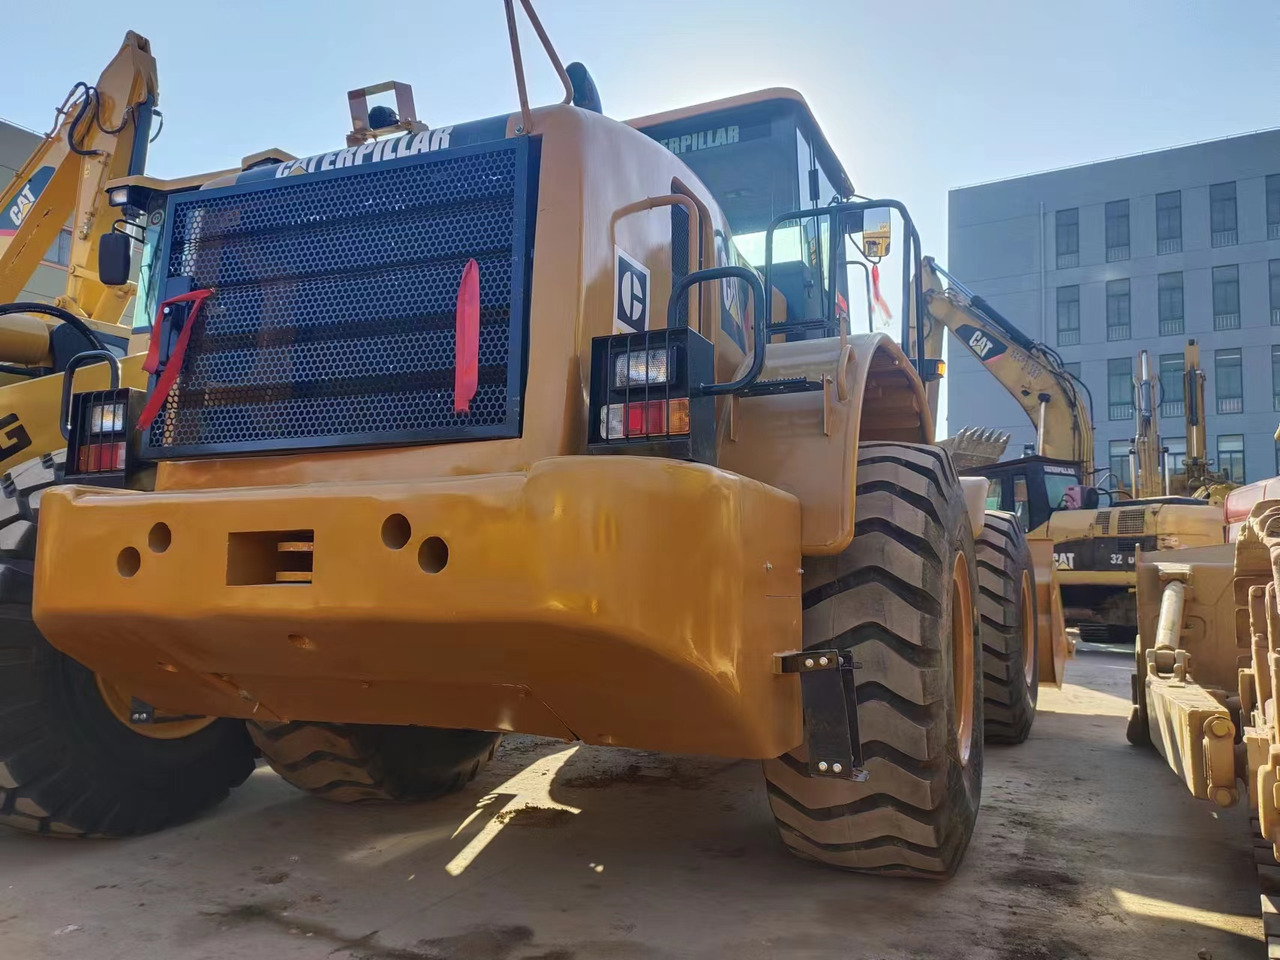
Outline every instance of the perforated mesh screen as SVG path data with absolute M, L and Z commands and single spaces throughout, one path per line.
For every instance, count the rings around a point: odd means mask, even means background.
M 189 288 L 213 288 L 197 319 L 179 378 L 150 433 L 148 454 L 162 457 L 309 447 L 423 442 L 518 435 L 523 343 L 527 192 L 531 181 L 527 142 L 523 139 L 352 169 L 182 195 L 169 204 L 166 298 Z M 459 280 L 470 257 L 479 264 L 481 314 L 478 386 L 468 415 L 454 412 L 455 312 Z

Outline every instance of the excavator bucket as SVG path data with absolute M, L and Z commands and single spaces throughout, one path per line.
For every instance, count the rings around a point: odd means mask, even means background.
M 1000 460 L 1004 453 L 1011 438 L 1009 433 L 990 428 L 965 427 L 956 436 L 947 438 L 939 442 L 940 446 L 949 451 L 957 470 L 963 471 L 989 465 Z

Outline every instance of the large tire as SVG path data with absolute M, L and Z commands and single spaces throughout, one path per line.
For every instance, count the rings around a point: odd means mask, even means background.
M 1039 684 L 1036 633 L 1037 616 L 1033 564 L 1027 540 L 1014 514 L 990 511 L 985 514 L 984 528 L 976 543 L 983 662 L 986 742 L 1017 744 L 1027 739 L 1035 718 Z
M 977 580 L 972 529 L 958 478 L 947 453 L 935 446 L 867 442 L 859 445 L 854 540 L 839 556 L 805 558 L 803 579 L 804 647 L 850 650 L 855 664 L 856 697 L 866 782 L 807 777 L 804 748 L 764 764 L 771 807 L 784 843 L 798 855 L 842 868 L 866 872 L 942 879 L 956 871 L 971 837 L 979 805 L 983 766 L 981 651 L 978 641 Z
M 428 727 L 307 722 L 271 723 L 249 722 L 250 735 L 274 770 L 289 784 L 326 800 L 343 803 L 363 801 L 419 801 L 437 798 L 464 787 L 493 756 L 500 734 L 469 730 L 453 730 Z
M 241 722 L 219 719 L 180 739 L 159 739 L 139 734 L 110 710 L 93 673 L 49 645 L 31 619 L 32 582 L 40 492 L 62 481 L 64 454 L 59 451 L 21 465 L 0 480 L 0 823 L 32 832 L 64 836 L 125 836 L 150 832 L 186 820 L 227 796 L 230 789 L 244 781 L 254 768 L 254 750 Z

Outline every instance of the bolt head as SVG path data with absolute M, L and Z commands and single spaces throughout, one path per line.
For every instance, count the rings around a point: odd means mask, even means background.
M 824 667 L 829 665 L 829 657 L 824 656 L 819 659 L 819 664 Z
M 1230 735 L 1231 731 L 1231 727 L 1229 721 L 1222 717 L 1215 717 L 1210 720 L 1209 726 L 1211 734 L 1216 737 L 1224 738 Z
M 829 766 L 826 761 L 820 761 L 818 764 L 818 769 L 822 772 L 826 772 Z
M 814 660 L 811 658 L 806 658 L 803 665 L 807 668 L 812 668 L 814 665 Z
M 842 764 L 837 762 L 832 765 L 833 772 L 837 773 L 841 773 L 843 769 Z

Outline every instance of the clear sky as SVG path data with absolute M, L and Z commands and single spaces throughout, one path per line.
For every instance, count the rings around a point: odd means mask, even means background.
M 539 0 L 538 10 L 563 59 L 585 61 L 597 81 L 607 114 L 622 119 L 763 87 L 785 84 L 803 92 L 862 193 L 900 198 L 913 210 L 926 250 L 945 260 L 947 191 L 955 186 L 1280 125 L 1280 0 L 972 0 L 968 2 L 695 0 Z M 73 81 L 95 79 L 129 28 L 149 37 L 158 60 L 165 128 L 151 155 L 150 172 L 166 178 L 232 166 L 243 156 L 273 145 L 303 156 L 340 147 L 349 125 L 345 91 L 392 78 L 412 83 L 420 118 L 434 126 L 515 110 L 517 103 L 500 1 L 264 0 L 137 0 L 117 6 L 89 0 L 8 4 L 0 117 L 43 132 Z M 557 82 L 527 33 L 524 53 L 535 104 L 559 98 Z

